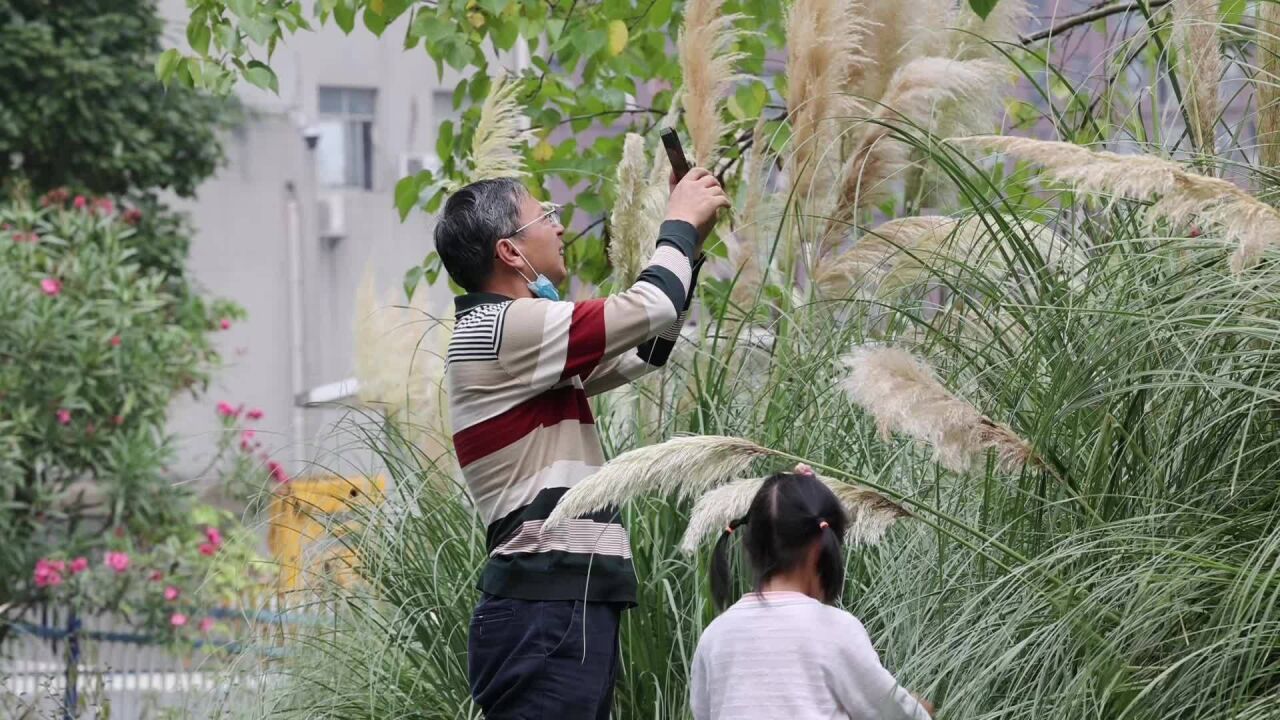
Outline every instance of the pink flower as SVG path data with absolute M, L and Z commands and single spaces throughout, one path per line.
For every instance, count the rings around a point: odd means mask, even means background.
M 205 530 L 205 535 L 209 543 L 215 546 L 219 546 L 223 543 L 223 538 L 218 528 L 214 527 L 207 527 Z
M 12 236 L 13 241 L 17 243 L 24 243 L 22 242 L 35 243 L 40 239 L 38 234 L 34 232 L 20 232 L 14 232 Z
M 34 579 L 35 585 L 39 588 L 50 587 L 59 585 L 62 581 L 61 572 L 63 564 L 59 561 L 49 561 L 45 559 L 39 559 L 36 563 L 34 571 Z
M 229 417 L 233 417 L 238 414 L 236 408 L 225 401 L 220 401 L 217 405 L 217 413 L 224 418 Z
M 257 420 L 261 419 L 264 415 L 263 411 L 259 409 L 255 408 L 248 411 L 246 417 L 250 420 Z
M 198 623 L 198 630 L 202 633 L 207 633 L 213 629 L 215 622 L 213 618 L 209 617 L 205 617 Z
M 215 555 L 219 547 L 211 543 L 201 543 L 198 549 L 200 554 L 206 556 L 211 556 Z
M 271 479 L 275 482 L 281 484 L 289 482 L 290 478 L 282 465 L 275 461 L 269 461 L 267 464 Z
M 60 280 L 50 277 L 40 280 L 40 286 L 43 293 L 49 296 L 55 296 L 59 295 L 62 289 L 62 284 Z
M 123 573 L 128 569 L 130 562 L 130 558 L 126 553 L 120 552 L 107 552 L 104 557 L 104 563 L 117 573 Z
M 242 451 L 248 451 L 252 450 L 253 442 L 256 432 L 251 429 L 242 430 L 240 445 Z
M 222 330 L 226 330 L 230 329 L 231 325 L 231 321 L 227 318 L 222 318 L 219 323 Z
M 114 213 L 114 204 L 112 200 L 106 197 L 95 200 L 94 205 L 95 210 L 99 210 L 104 215 L 109 215 Z
M 155 570 L 149 575 L 149 580 L 154 582 L 158 582 L 162 580 L 164 576 L 163 572 L 160 570 Z
M 81 195 L 76 195 L 73 201 L 73 204 L 76 209 L 84 209 L 87 204 L 87 199 Z
M 121 345 L 122 341 L 121 337 L 118 335 L 114 335 L 110 338 L 109 342 L 112 347 L 118 347 Z
M 173 586 L 167 586 L 163 592 L 164 599 L 171 602 L 175 600 L 179 597 L 180 593 L 179 589 Z
M 181 613 L 172 613 L 170 620 L 170 624 L 174 627 L 180 627 L 185 626 L 188 620 L 187 616 Z
M 124 420 L 123 416 L 119 415 L 113 415 L 111 419 L 112 424 L 119 426 L 123 424 Z
M 126 224 L 133 225 L 137 225 L 142 220 L 143 214 L 139 209 L 131 208 L 123 213 L 122 219 Z
M 64 426 L 70 424 L 71 420 L 71 413 L 69 409 L 61 408 L 56 411 L 56 416 L 59 423 Z
M 72 574 L 77 574 L 86 571 L 89 565 L 88 558 L 81 556 L 74 559 L 70 564 L 70 570 Z

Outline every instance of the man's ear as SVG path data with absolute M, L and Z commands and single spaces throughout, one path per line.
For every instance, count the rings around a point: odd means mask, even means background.
M 497 242 L 495 248 L 495 254 L 497 262 L 506 266 L 518 269 L 525 263 L 516 250 L 512 241 L 508 238 L 500 238 Z

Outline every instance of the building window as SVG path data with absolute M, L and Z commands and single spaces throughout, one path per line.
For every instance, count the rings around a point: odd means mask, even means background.
M 376 90 L 361 88 L 320 87 L 318 100 L 320 137 L 317 147 L 317 168 L 321 184 L 330 187 L 343 187 L 373 190 L 373 130 Z

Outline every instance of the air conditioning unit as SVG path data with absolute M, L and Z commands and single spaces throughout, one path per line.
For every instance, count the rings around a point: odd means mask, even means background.
M 318 203 L 317 221 L 318 233 L 321 239 L 332 241 L 346 237 L 345 212 L 345 199 L 340 193 L 320 196 Z
M 401 155 L 400 176 L 405 177 L 415 175 L 423 170 L 430 170 L 434 172 L 440 169 L 441 163 L 438 157 L 433 153 L 413 153 Z

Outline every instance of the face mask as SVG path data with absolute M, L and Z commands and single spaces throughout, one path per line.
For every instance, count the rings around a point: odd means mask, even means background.
M 529 281 L 522 271 L 516 270 L 526 282 L 528 289 L 537 297 L 553 301 L 559 301 L 561 298 L 555 286 L 545 275 L 538 273 L 533 281 Z M 532 265 L 523 255 L 513 242 L 508 240 L 512 247 L 531 269 L 535 270 Z

